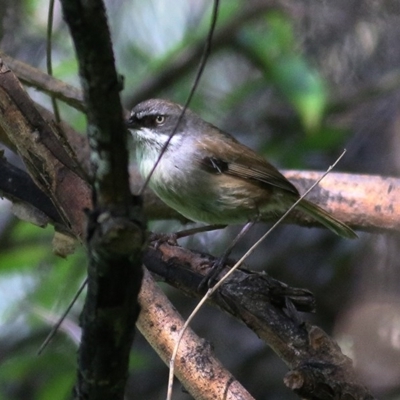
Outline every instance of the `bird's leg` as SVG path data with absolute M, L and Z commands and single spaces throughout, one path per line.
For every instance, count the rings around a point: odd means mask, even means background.
M 219 225 L 215 224 L 217 225 L 208 225 L 184 230 L 176 232 L 175 235 L 177 239 L 178 239 L 189 236 L 199 233 L 208 232 L 221 229 L 223 229 L 228 225 Z
M 193 235 L 199 233 L 207 232 L 215 230 L 222 229 L 226 227 L 226 225 L 209 225 L 205 226 L 201 226 L 175 232 L 170 234 L 166 233 L 151 233 L 150 238 L 150 242 L 155 242 L 156 249 L 161 243 L 166 242 L 172 245 L 177 245 L 177 241 L 178 239 Z
M 213 264 L 211 269 L 205 277 L 201 280 L 199 287 L 201 290 L 204 286 L 208 286 L 210 289 L 213 285 L 215 280 L 220 273 L 223 269 L 228 258 L 231 252 L 240 239 L 242 239 L 245 235 L 257 221 L 252 221 L 245 224 L 239 233 L 230 244 L 221 257 L 218 258 Z

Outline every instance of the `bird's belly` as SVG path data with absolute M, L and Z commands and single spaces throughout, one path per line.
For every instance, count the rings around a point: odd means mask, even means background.
M 160 168 L 154 175 L 149 185 L 161 199 L 168 205 L 190 220 L 210 224 L 239 224 L 258 219 L 261 213 L 260 204 L 268 195 L 268 191 L 254 186 L 244 181 L 222 175 L 210 175 L 196 172 L 195 176 L 187 172 L 179 174 L 177 170 L 174 177 L 169 176 Z

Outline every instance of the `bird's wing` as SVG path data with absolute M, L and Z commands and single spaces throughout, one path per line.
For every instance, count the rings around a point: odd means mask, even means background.
M 298 195 L 297 189 L 272 165 L 252 150 L 237 141 L 231 135 L 219 132 L 216 135 L 203 137 L 195 143 L 198 148 L 195 162 L 199 164 L 202 169 L 210 173 L 221 174 L 225 174 L 248 180 L 260 185 L 271 185 L 293 193 Z

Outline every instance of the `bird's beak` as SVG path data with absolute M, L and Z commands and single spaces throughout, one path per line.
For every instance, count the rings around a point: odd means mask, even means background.
M 125 120 L 125 124 L 126 128 L 131 129 L 138 129 L 139 127 L 138 125 L 134 114 L 131 114 L 127 120 Z

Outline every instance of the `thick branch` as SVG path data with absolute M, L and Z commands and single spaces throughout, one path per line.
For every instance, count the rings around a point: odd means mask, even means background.
M 133 340 L 136 322 L 140 309 L 137 299 L 142 279 L 141 253 L 145 237 L 141 199 L 130 194 L 128 167 L 127 137 L 119 94 L 121 87 L 115 68 L 114 59 L 104 4 L 98 0 L 62 0 L 63 15 L 70 29 L 77 55 L 85 102 L 87 107 L 88 133 L 94 172 L 93 209 L 89 216 L 87 242 L 89 253 L 88 290 L 82 317 L 82 339 L 79 351 L 79 367 L 75 398 L 89 400 L 123 399 L 128 371 L 130 350 Z
M 254 399 L 241 385 L 221 364 L 215 357 L 209 344 L 204 340 L 200 338 L 189 328 L 186 332 L 178 352 L 175 373 L 179 380 L 195 399 L 204 399 L 249 400 Z M 154 282 L 149 273 L 146 272 L 140 297 L 142 310 L 137 323 L 138 328 L 164 361 L 168 365 L 173 350 L 184 321 L 171 304 L 161 290 Z
M 365 399 L 373 399 L 369 391 L 358 381 L 350 359 L 343 354 L 335 341 L 319 328 L 301 320 L 295 309 L 312 309 L 313 303 L 311 294 L 305 290 L 290 288 L 265 275 L 261 275 L 244 270 L 237 270 L 219 289 L 212 300 L 218 306 L 242 321 L 273 349 L 291 369 L 285 379 L 286 385 L 306 399 L 338 399 L 342 398 Z M 145 257 L 145 264 L 151 270 L 162 276 L 164 280 L 182 289 L 182 282 L 185 282 L 185 292 L 195 296 L 201 295 L 196 289 L 201 278 L 207 274 L 215 259 L 211 256 L 195 252 L 176 246 L 162 244 L 158 250 L 149 250 Z M 162 347 L 159 351 L 171 353 L 174 345 L 162 342 Z
M 400 196 L 400 179 L 392 177 L 385 177 L 355 174 L 339 173 L 333 173 L 326 176 L 320 183 L 316 189 L 312 191 L 308 198 L 330 211 L 338 218 L 356 229 L 371 231 L 389 230 L 400 231 L 400 205 L 398 200 Z M 322 172 L 310 171 L 286 171 L 285 176 L 293 182 L 303 192 L 321 176 Z
M 114 60 L 104 6 L 102 2 L 93 0 L 84 2 L 77 1 L 62 1 L 64 17 L 70 29 L 77 55 L 87 111 L 89 141 L 96 170 L 95 183 L 98 197 L 96 201 L 101 206 L 117 203 L 129 203 L 130 193 L 128 179 L 128 158 L 126 129 L 123 119 L 123 111 L 119 96 L 121 85 L 115 69 Z

